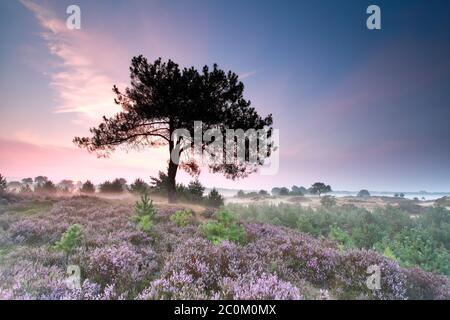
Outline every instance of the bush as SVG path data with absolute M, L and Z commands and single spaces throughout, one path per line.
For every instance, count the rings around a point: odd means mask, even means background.
M 217 220 L 207 222 L 201 225 L 200 228 L 202 232 L 208 240 L 212 241 L 215 245 L 225 240 L 229 240 L 238 243 L 242 244 L 246 242 L 246 234 L 245 230 L 236 220 L 233 214 L 226 210 L 221 210 L 216 213 L 215 218 Z
M 53 182 L 49 180 L 47 180 L 42 184 L 38 184 L 35 188 L 35 192 L 40 193 L 49 194 L 53 194 L 57 192 L 57 188 Z
M 332 240 L 338 242 L 340 250 L 344 250 L 349 249 L 355 246 L 351 237 L 346 231 L 335 225 L 334 224 L 331 228 L 330 232 L 328 237 Z
M 149 192 L 150 187 L 146 182 L 141 179 L 137 178 L 130 186 L 130 190 L 132 193 L 139 194 L 141 195 Z
M 197 203 L 200 203 L 203 199 L 203 194 L 205 190 L 205 187 L 201 184 L 199 180 L 195 180 L 190 182 L 187 188 L 188 197 L 190 201 Z
M 95 187 L 93 183 L 90 181 L 88 180 L 84 183 L 83 184 L 81 188 L 80 187 L 80 192 L 84 194 L 91 194 L 95 193 Z
M 63 233 L 60 240 L 55 244 L 54 248 L 62 251 L 68 255 L 72 253 L 76 248 L 76 247 L 80 246 L 83 240 L 84 235 L 83 234 L 83 229 L 81 225 L 77 224 L 73 224 Z
M 359 191 L 357 195 L 359 197 L 370 197 L 370 194 L 368 190 L 364 189 L 363 189 Z
M 321 205 L 327 208 L 330 208 L 336 205 L 337 202 L 335 197 L 327 195 L 323 197 L 322 197 L 320 201 Z
M 210 192 L 206 200 L 207 205 L 214 207 L 220 207 L 224 202 L 223 198 L 217 190 L 218 189 L 213 188 Z
M 105 183 L 100 184 L 99 189 L 101 193 L 121 193 L 125 190 L 126 186 L 126 182 L 125 180 L 120 178 L 115 178 L 112 182 L 108 181 L 103 182 Z
M 178 226 L 180 227 L 184 227 L 188 224 L 189 220 L 193 215 L 192 211 L 190 210 L 179 210 L 170 216 L 170 220 Z
M 146 232 L 151 231 L 156 213 L 156 210 L 153 205 L 153 201 L 149 198 L 147 192 L 141 196 L 140 200 L 136 202 L 135 207 L 135 216 L 133 219 L 137 224 L 138 229 Z

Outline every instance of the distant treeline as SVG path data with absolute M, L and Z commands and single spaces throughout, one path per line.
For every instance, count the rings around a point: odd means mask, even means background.
M 47 177 L 43 176 L 38 176 L 34 178 L 25 178 L 20 181 L 7 182 L 5 178 L 0 174 L 0 194 L 8 192 L 23 194 L 31 194 L 31 193 L 52 195 L 53 194 L 66 194 L 79 193 L 88 195 L 97 193 L 106 194 L 121 194 L 127 192 L 140 195 L 145 194 L 155 194 L 163 196 L 167 196 L 169 183 L 167 174 L 160 171 L 157 177 L 150 177 L 149 183 L 139 178 L 135 180 L 132 184 L 127 184 L 127 180 L 123 178 L 117 178 L 105 181 L 97 186 L 93 184 L 90 180 L 84 182 L 76 182 L 72 180 L 65 179 L 56 184 Z M 186 186 L 180 183 L 176 185 L 177 193 L 180 201 L 202 204 L 217 207 L 223 204 L 223 196 L 214 188 L 205 196 L 205 188 L 198 179 L 192 181 Z

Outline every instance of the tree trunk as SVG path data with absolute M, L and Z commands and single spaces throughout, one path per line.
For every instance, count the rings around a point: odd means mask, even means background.
M 178 167 L 179 166 L 171 161 L 169 161 L 168 174 L 168 202 L 171 203 L 175 203 L 177 202 L 176 183 L 176 175 Z

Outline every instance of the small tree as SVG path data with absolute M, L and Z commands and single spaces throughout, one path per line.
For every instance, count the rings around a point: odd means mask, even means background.
M 57 188 L 54 183 L 50 180 L 46 180 L 45 182 L 41 184 L 39 182 L 35 188 L 35 192 L 49 194 L 53 194 L 57 192 Z
M 261 196 L 267 196 L 268 194 L 269 193 L 265 190 L 262 189 L 257 193 Z
M 22 179 L 22 183 L 26 185 L 31 186 L 33 184 L 33 180 L 30 176 L 29 178 L 26 178 Z
M 124 190 L 126 186 L 126 184 L 124 184 L 124 179 L 120 178 L 115 178 L 111 183 L 110 181 L 106 181 L 99 186 L 99 188 L 100 192 L 105 193 L 122 193 Z
M 3 177 L 0 173 L 0 194 L 6 193 L 7 187 L 7 182 L 5 178 L 6 177 Z
M 289 189 L 285 187 L 281 187 L 283 188 L 280 188 L 279 193 L 278 195 L 282 196 L 286 196 L 289 195 Z
M 364 189 L 363 189 L 359 191 L 357 196 L 360 197 L 369 197 L 371 196 L 368 190 Z
M 202 201 L 205 188 L 200 182 L 197 178 L 196 180 L 190 182 L 187 188 L 188 195 L 191 201 L 198 202 Z
M 312 194 L 316 194 L 319 195 L 320 198 L 321 194 L 328 193 L 332 191 L 330 185 L 327 185 L 321 182 L 316 182 L 311 186 L 310 191 Z
M 149 192 L 150 186 L 143 180 L 139 178 L 137 178 L 130 186 L 130 191 L 133 193 L 137 194 L 141 194 L 141 195 Z
M 57 242 L 54 247 L 55 249 L 60 250 L 69 255 L 76 249 L 76 247 L 80 246 L 84 238 L 82 225 L 76 224 L 72 224 L 62 235 L 60 241 Z
M 290 194 L 293 195 L 302 196 L 304 195 L 304 191 L 303 193 L 301 187 L 295 186 L 296 185 L 292 186 Z
M 46 182 L 48 181 L 48 178 L 44 176 L 38 176 L 34 178 L 34 182 L 35 182 L 37 186 L 41 186 Z
M 243 190 L 239 190 L 237 193 L 237 197 L 240 198 L 246 197 L 245 196 L 245 192 Z
M 135 212 L 136 214 L 133 219 L 137 224 L 137 228 L 143 231 L 148 232 L 152 230 L 154 223 L 154 219 L 156 215 L 156 209 L 154 208 L 153 201 L 149 197 L 147 193 L 144 193 L 141 197 L 139 201 L 136 202 L 135 207 Z
M 276 187 L 272 188 L 271 192 L 273 196 L 278 196 L 280 193 L 280 188 Z
M 213 188 L 210 192 L 207 199 L 207 204 L 213 207 L 219 207 L 224 204 L 224 202 L 223 198 L 217 190 L 218 189 Z
M 74 188 L 74 181 L 72 180 L 63 179 L 58 185 L 58 186 L 61 191 L 70 193 L 73 192 Z
M 88 180 L 84 183 L 83 184 L 81 188 L 80 187 L 80 192 L 84 194 L 91 194 L 95 193 L 95 187 L 93 183 L 90 181 Z

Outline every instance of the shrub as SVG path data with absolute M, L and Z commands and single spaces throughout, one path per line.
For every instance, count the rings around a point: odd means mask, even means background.
M 141 194 L 141 195 L 149 192 L 150 187 L 146 182 L 141 179 L 137 178 L 130 186 L 130 191 L 133 193 L 137 194 Z
M 93 183 L 90 181 L 88 180 L 84 183 L 83 184 L 81 188 L 80 187 L 80 192 L 84 194 L 91 194 L 95 193 L 95 187 Z
M 48 180 L 41 184 L 38 184 L 35 188 L 35 192 L 48 194 L 52 194 L 56 193 L 57 189 L 57 188 L 53 182 L 49 180 Z
M 223 198 L 217 190 L 218 189 L 213 188 L 210 192 L 208 196 L 206 201 L 209 206 L 216 207 L 220 207 L 224 202 Z
M 359 197 L 370 197 L 370 194 L 368 190 L 364 189 L 363 189 L 359 191 L 357 195 Z
M 236 279 L 226 278 L 222 281 L 221 287 L 221 291 L 224 299 L 247 300 L 298 300 L 302 299 L 298 288 L 297 288 L 290 283 L 281 280 L 275 275 L 264 273 L 260 275 L 254 272 L 250 272 L 241 276 Z
M 91 279 L 104 286 L 108 284 L 114 284 L 122 291 L 126 288 L 131 288 L 135 291 L 140 291 L 138 286 L 145 280 L 150 278 L 156 270 L 157 266 L 153 249 L 147 247 L 144 249 L 139 249 L 129 244 L 122 243 L 117 245 L 105 246 L 97 248 L 88 252 L 85 268 Z
M 450 300 L 450 281 L 447 277 L 427 272 L 424 271 L 418 268 L 412 268 L 404 271 L 406 278 L 406 283 L 407 295 L 409 299 L 413 299 L 415 300 L 419 299 L 430 300 Z
M 320 201 L 321 205 L 327 208 L 330 208 L 336 205 L 337 202 L 335 197 L 327 195 L 323 197 L 322 197 Z
M 331 228 L 330 232 L 328 237 L 332 240 L 338 242 L 340 250 L 345 250 L 354 247 L 354 245 L 353 241 L 351 237 L 346 231 L 335 225 L 334 224 Z
M 201 202 L 203 198 L 203 194 L 205 190 L 205 187 L 201 184 L 199 180 L 195 180 L 190 182 L 187 188 L 187 191 L 189 200 L 197 203 Z
M 215 218 L 217 220 L 207 222 L 201 225 L 200 228 L 202 232 L 208 240 L 212 241 L 215 245 L 225 240 L 235 241 L 234 242 L 242 244 L 246 242 L 246 234 L 245 230 L 236 220 L 233 214 L 226 210 L 221 210 L 216 213 Z
M 55 244 L 54 248 L 62 251 L 68 255 L 72 253 L 76 248 L 76 247 L 80 246 L 83 240 L 84 235 L 83 234 L 83 229 L 81 225 L 77 224 L 73 224 L 63 233 L 60 240 Z
M 192 211 L 190 210 L 179 210 L 170 216 L 170 220 L 178 226 L 180 227 L 184 227 L 188 224 L 189 220 L 193 215 Z
M 133 219 L 137 224 L 138 229 L 148 232 L 152 229 L 154 220 L 156 214 L 156 210 L 153 205 L 153 201 L 149 197 L 147 193 L 141 195 L 140 200 L 137 201 L 135 205 L 135 215 Z
M 126 184 L 126 180 L 121 178 L 117 178 L 112 181 L 113 182 L 107 181 L 103 182 L 105 183 L 100 184 L 99 188 L 100 192 L 105 193 L 121 193 L 125 190 Z

